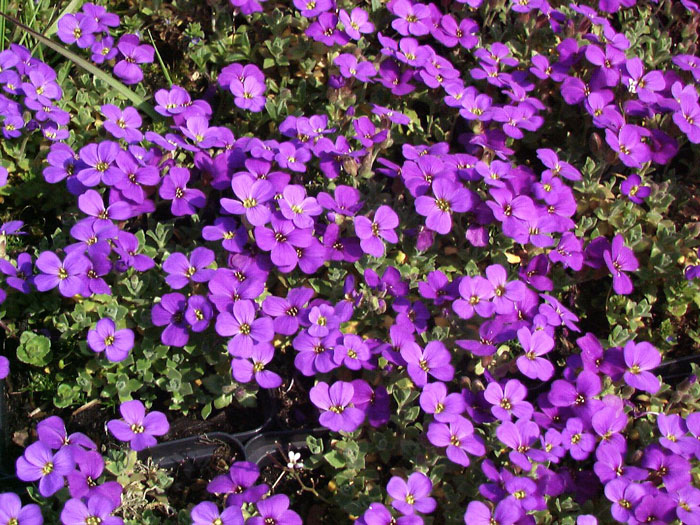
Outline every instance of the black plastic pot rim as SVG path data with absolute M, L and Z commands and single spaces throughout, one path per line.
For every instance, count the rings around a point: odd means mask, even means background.
M 162 468 L 173 468 L 188 462 L 197 463 L 205 461 L 212 457 L 218 448 L 223 444 L 229 446 L 244 456 L 244 448 L 242 443 L 231 434 L 220 432 L 213 432 L 164 442 L 139 452 L 138 456 L 142 461 L 150 458 Z

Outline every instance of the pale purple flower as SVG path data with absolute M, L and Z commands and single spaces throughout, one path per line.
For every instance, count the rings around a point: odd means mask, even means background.
M 386 488 L 388 495 L 392 498 L 391 505 L 397 510 L 405 515 L 413 514 L 417 512 L 428 514 L 435 510 L 437 503 L 435 499 L 429 496 L 432 489 L 432 483 L 426 475 L 420 472 L 413 472 L 406 481 L 398 476 L 393 476 L 388 483 Z

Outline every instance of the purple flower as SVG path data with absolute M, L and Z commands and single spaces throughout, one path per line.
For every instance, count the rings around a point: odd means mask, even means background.
M 166 345 L 179 347 L 183 347 L 188 343 L 189 336 L 185 319 L 185 313 L 187 304 L 184 295 L 177 293 L 172 293 L 163 295 L 160 302 L 155 304 L 151 312 L 151 317 L 152 323 L 156 326 L 166 326 L 161 335 L 161 342 Z
M 471 501 L 468 506 L 465 514 L 464 519 L 466 525 L 493 525 L 495 521 L 499 525 L 512 525 L 520 519 L 522 512 L 519 505 L 511 500 L 506 499 L 499 502 L 493 512 L 489 509 L 487 505 L 479 501 Z
M 299 258 L 296 248 L 306 248 L 310 246 L 313 239 L 309 229 L 297 229 L 292 222 L 278 217 L 277 215 L 273 215 L 271 219 L 271 229 L 261 226 L 255 226 L 254 235 L 258 247 L 265 251 L 270 251 L 270 256 L 273 263 L 278 266 L 295 266 Z
M 258 466 L 254 463 L 242 461 L 238 461 L 232 464 L 227 474 L 217 476 L 207 485 L 207 491 L 211 493 L 228 495 L 227 502 L 227 507 L 239 507 L 244 503 L 253 503 L 262 498 L 262 496 L 268 492 L 269 488 L 266 484 L 254 485 L 260 475 Z
M 120 147 L 116 142 L 110 141 L 103 141 L 98 144 L 92 143 L 87 145 L 80 149 L 79 153 L 79 157 L 84 166 L 75 174 L 77 178 L 84 186 L 91 187 L 97 186 L 100 182 L 105 182 L 118 179 L 120 175 L 119 170 L 114 164 L 120 151 Z
M 36 286 L 39 291 L 48 291 L 58 286 L 60 294 L 67 297 L 72 297 L 82 292 L 84 285 L 84 277 L 90 265 L 89 259 L 79 252 L 72 252 L 68 254 L 62 262 L 56 254 L 52 252 L 46 251 L 39 256 L 36 262 L 36 266 L 42 273 L 36 276 L 34 281 Z
M 547 359 L 540 357 L 553 349 L 554 345 L 554 340 L 545 331 L 535 331 L 533 334 L 529 329 L 524 327 L 517 330 L 517 337 L 524 350 L 525 354 L 517 358 L 517 366 L 521 373 L 532 379 L 536 378 L 545 381 L 549 380 L 552 376 L 554 372 L 554 367 Z
M 275 156 L 275 160 L 279 166 L 297 172 L 303 173 L 307 169 L 305 164 L 311 157 L 311 153 L 305 147 L 297 148 L 293 142 L 284 142 L 279 145 L 277 154 Z
M 19 525 L 43 525 L 43 519 L 40 508 L 37 504 L 30 504 L 23 506 L 20 497 L 14 493 L 10 492 L 0 494 L 0 522 L 4 525 L 16 524 Z
M 407 364 L 407 370 L 409 375 L 416 385 L 420 387 L 424 386 L 427 382 L 429 375 L 441 381 L 449 381 L 453 379 L 454 375 L 454 368 L 450 363 L 451 359 L 451 355 L 445 346 L 441 341 L 430 341 L 423 350 L 419 345 L 406 345 L 401 348 L 401 355 Z
M 58 20 L 57 35 L 60 40 L 67 44 L 71 44 L 75 43 L 78 47 L 85 49 L 91 46 L 95 40 L 94 34 L 98 31 L 98 26 L 94 18 L 85 15 L 81 13 L 73 14 L 67 13 Z
M 397 18 L 392 21 L 392 27 L 400 34 L 404 36 L 412 35 L 417 36 L 422 36 L 430 33 L 430 11 L 426 5 L 411 2 L 410 0 L 396 0 L 392 6 L 392 12 Z
M 249 357 L 245 359 L 239 358 L 234 358 L 231 364 L 233 376 L 235 380 L 241 383 L 249 383 L 254 379 L 261 388 L 278 388 L 282 383 L 282 378 L 277 374 L 265 369 L 266 365 L 274 358 L 274 347 L 269 343 L 260 343 L 253 346 Z
M 275 192 L 273 186 L 269 181 L 261 179 L 255 180 L 246 175 L 235 175 L 231 183 L 231 187 L 238 200 L 226 198 L 222 198 L 220 202 L 223 209 L 229 213 L 240 215 L 245 214 L 247 220 L 254 226 L 263 226 L 269 221 L 271 213 L 269 207 L 265 204 L 274 197 Z
M 513 464 L 518 466 L 527 472 L 532 468 L 531 459 L 535 461 L 545 461 L 546 455 L 542 451 L 533 449 L 532 446 L 540 435 L 539 427 L 535 422 L 527 420 L 521 419 L 515 422 L 507 421 L 502 422 L 496 431 L 499 440 L 510 448 L 509 459 Z
M 268 296 L 263 302 L 262 307 L 265 314 L 274 318 L 273 324 L 276 333 L 284 335 L 293 335 L 298 331 L 300 314 L 305 310 L 305 306 L 314 294 L 313 289 L 302 287 L 289 290 L 286 300 L 275 296 Z
M 643 185 L 643 182 L 640 176 L 636 174 L 633 174 L 629 176 L 621 183 L 620 188 L 623 194 L 627 196 L 629 200 L 637 204 L 642 204 L 647 197 L 651 194 L 651 188 Z
M 437 178 L 432 185 L 432 190 L 435 197 L 424 196 L 420 196 L 416 199 L 415 206 L 418 213 L 426 217 L 426 226 L 438 233 L 445 234 L 449 233 L 452 228 L 452 212 L 468 212 L 473 206 L 473 196 L 468 190 L 447 178 Z
M 8 359 L 4 356 L 0 356 L 0 380 L 4 379 L 9 375 L 10 371 L 10 363 Z
M 243 251 L 247 242 L 247 233 L 245 227 L 239 224 L 235 219 L 228 217 L 217 217 L 212 225 L 203 227 L 202 232 L 202 236 L 205 240 L 212 241 L 217 241 L 221 240 L 222 247 L 229 252 L 240 253 Z
M 341 381 L 337 381 L 330 386 L 324 382 L 317 383 L 309 392 L 309 398 L 315 406 L 322 410 L 319 420 L 320 424 L 329 429 L 336 432 L 342 431 L 352 432 L 362 425 L 365 419 L 365 412 L 353 406 L 352 401 L 354 393 L 353 384 Z
M 474 436 L 474 428 L 470 421 L 461 416 L 457 416 L 454 420 L 447 423 L 430 423 L 427 433 L 428 440 L 436 447 L 446 447 L 446 454 L 449 460 L 463 467 L 469 466 L 470 462 L 467 452 L 473 455 L 481 456 L 485 454 L 486 450 L 483 442 L 480 437 Z
M 344 366 L 349 369 L 354 370 L 358 370 L 369 360 L 371 355 L 368 346 L 359 336 L 352 334 L 345 334 L 342 340 L 342 344 L 337 345 L 334 350 L 334 360 L 340 366 Z
M 293 348 L 299 352 L 295 357 L 294 362 L 296 368 L 304 375 L 308 377 L 318 373 L 325 373 L 339 366 L 335 363 L 334 356 L 334 351 L 335 345 L 340 341 L 340 333 L 336 331 L 323 338 L 311 336 L 307 331 L 304 331 L 295 337 L 292 343 Z
M 78 448 L 73 448 L 77 469 L 68 475 L 68 480 L 70 495 L 74 498 L 89 498 L 96 495 L 109 499 L 116 506 L 120 505 L 122 492 L 123 488 L 117 481 L 109 481 L 99 484 L 97 482 L 104 470 L 104 462 L 100 453 L 93 450 L 86 451 Z
M 25 294 L 30 292 L 34 280 L 33 275 L 33 263 L 31 255 L 27 253 L 20 253 L 16 259 L 17 265 L 16 267 L 10 262 L 4 259 L 0 259 L 0 272 L 6 275 L 6 283 L 13 288 Z
M 242 80 L 238 78 L 232 79 L 229 88 L 234 97 L 234 102 L 239 108 L 253 112 L 260 112 L 265 106 L 266 100 L 265 93 L 266 87 L 264 77 L 260 77 L 256 75 L 244 76 Z
M 566 427 L 562 433 L 562 444 L 569 452 L 572 458 L 580 461 L 586 459 L 595 448 L 596 444 L 595 436 L 584 430 L 584 425 L 581 419 L 575 417 L 567 419 Z
M 624 272 L 634 271 L 638 269 L 639 264 L 632 250 L 624 246 L 624 238 L 621 234 L 617 234 L 613 239 L 612 245 L 610 249 L 603 252 L 603 257 L 607 266 L 613 277 L 613 287 L 616 293 L 623 295 L 630 294 L 633 290 L 633 285 L 631 279 Z
M 340 10 L 339 17 L 339 21 L 344 25 L 344 30 L 351 39 L 355 40 L 359 40 L 363 34 L 369 34 L 374 32 L 375 28 L 374 24 L 369 20 L 369 16 L 367 12 L 360 8 L 353 8 L 349 14 L 346 10 Z
M 172 167 L 163 179 L 159 192 L 160 197 L 167 200 L 172 200 L 171 209 L 172 214 L 176 216 L 192 215 L 196 213 L 198 208 L 204 207 L 207 199 L 202 191 L 195 189 L 187 188 L 187 184 L 190 179 L 190 172 L 187 168 L 181 167 Z
M 81 499 L 73 498 L 66 502 L 61 513 L 61 521 L 63 525 L 80 525 L 96 523 L 102 525 L 124 525 L 122 518 L 109 515 L 117 508 L 118 504 L 100 495 L 92 495 L 85 504 Z
M 641 138 L 643 134 L 647 133 L 647 129 L 632 125 L 626 124 L 622 126 L 617 134 L 610 129 L 606 129 L 606 141 L 611 148 L 619 154 L 619 158 L 626 166 L 634 168 L 641 168 L 643 164 L 651 160 L 651 151 L 648 145 L 642 142 Z
M 524 401 L 527 396 L 527 389 L 521 382 L 516 379 L 512 379 L 507 381 L 503 388 L 498 382 L 493 382 L 488 385 L 484 393 L 484 399 L 492 405 L 491 410 L 494 416 L 503 421 L 510 421 L 513 415 L 518 419 L 528 420 L 532 416 L 533 408 L 529 402 Z
M 274 337 L 273 321 L 268 317 L 263 317 L 256 319 L 256 309 L 253 302 L 249 300 L 235 301 L 231 310 L 222 312 L 217 317 L 215 328 L 217 333 L 224 337 L 232 337 L 228 342 L 228 352 L 235 357 L 246 358 L 252 356 L 253 346 L 259 343 L 269 343 Z
M 114 244 L 114 250 L 116 254 L 120 256 L 120 260 L 115 262 L 115 268 L 122 273 L 132 266 L 135 270 L 143 272 L 151 269 L 155 264 L 153 260 L 146 255 L 137 253 L 139 246 L 139 242 L 136 236 L 130 232 L 119 231 L 116 242 Z
M 205 268 L 214 262 L 215 255 L 213 251 L 203 247 L 198 247 L 193 250 L 188 260 L 184 254 L 177 252 L 170 255 L 163 264 L 162 269 L 169 274 L 165 280 L 172 289 L 180 289 L 184 287 L 191 281 L 202 283 L 208 281 L 214 276 L 214 270 Z
M 384 205 L 379 207 L 375 213 L 373 221 L 363 216 L 358 216 L 354 218 L 354 222 L 356 234 L 361 240 L 360 244 L 363 251 L 375 257 L 382 257 L 385 252 L 384 244 L 381 239 L 391 243 L 398 243 L 398 237 L 394 230 L 399 224 L 399 219 L 395 212 L 388 206 Z
M 109 104 L 101 106 L 101 112 L 109 119 L 102 124 L 108 132 L 114 137 L 118 139 L 123 139 L 129 143 L 139 142 L 143 138 L 143 134 L 138 128 L 142 125 L 142 120 L 137 110 L 132 107 L 126 107 L 123 111 L 113 104 Z
M 145 63 L 152 63 L 154 59 L 154 48 L 149 45 L 139 45 L 139 40 L 138 36 L 131 34 L 125 34 L 120 39 L 117 47 L 123 57 L 114 67 L 114 74 L 121 79 L 124 83 L 129 85 L 139 83 L 143 78 L 143 73 L 138 64 Z
M 109 227 L 112 220 L 124 220 L 133 217 L 132 206 L 125 202 L 119 201 L 105 207 L 102 197 L 97 191 L 90 189 L 78 197 L 78 206 L 81 211 L 87 215 L 94 218 L 97 223 L 94 227 L 99 229 Z
M 437 503 L 434 498 L 429 496 L 432 489 L 432 483 L 426 475 L 420 472 L 413 472 L 406 481 L 398 476 L 393 476 L 388 483 L 386 488 L 388 495 L 392 498 L 391 505 L 397 510 L 406 516 L 417 512 L 428 514 L 435 510 Z
M 190 513 L 193 525 L 210 525 L 214 524 L 221 525 L 243 525 L 244 521 L 240 506 L 229 506 L 221 513 L 215 503 L 204 501 L 193 507 Z
M 661 356 L 658 350 L 648 342 L 635 343 L 634 341 L 628 341 L 624 348 L 624 357 L 626 368 L 624 375 L 624 379 L 627 384 L 639 390 L 647 391 L 652 394 L 656 393 L 660 387 L 659 379 L 655 375 L 648 371 L 657 367 L 661 361 Z
M 131 448 L 136 451 L 139 451 L 152 446 L 156 444 L 157 442 L 154 436 L 160 436 L 166 434 L 169 430 L 169 424 L 166 417 L 162 412 L 154 411 L 146 414 L 145 408 L 142 402 L 138 400 L 131 400 L 121 404 L 120 409 L 123 420 L 112 420 L 107 423 L 107 427 L 114 437 L 120 441 L 129 442 Z
M 628 522 L 629 518 L 633 515 L 632 509 L 634 509 L 647 491 L 640 485 L 624 478 L 619 478 L 611 481 L 605 485 L 604 494 L 613 504 L 611 508 L 611 513 L 613 518 L 621 522 Z
M 62 448 L 54 454 L 50 448 L 40 441 L 32 444 L 25 449 L 23 456 L 17 459 L 16 464 L 17 477 L 23 481 L 39 481 L 39 493 L 45 497 L 50 497 L 64 487 L 65 478 L 74 468 L 74 461 L 72 451 L 69 447 Z
M 246 525 L 265 525 L 269 524 L 290 525 L 302 525 L 302 521 L 298 514 L 289 508 L 289 498 L 283 494 L 279 494 L 257 501 L 256 506 L 259 516 L 255 516 L 250 518 L 246 521 Z
M 484 318 L 492 317 L 495 307 L 491 300 L 494 296 L 494 287 L 488 280 L 480 276 L 471 277 L 469 276 L 463 276 L 459 282 L 459 290 L 461 298 L 454 301 L 452 306 L 454 311 L 463 319 L 470 319 L 476 313 Z
M 416 515 L 409 515 L 396 518 L 392 515 L 391 511 L 382 504 L 373 501 L 358 522 L 364 525 L 423 525 L 423 519 Z
M 108 360 L 112 362 L 118 362 L 126 359 L 134 345 L 134 335 L 133 331 L 127 328 L 116 330 L 116 326 L 113 320 L 109 318 L 103 318 L 98 321 L 95 328 L 89 331 L 87 338 L 88 346 L 95 352 L 99 353 L 104 351 Z
M 282 192 L 282 197 L 278 202 L 282 215 L 287 219 L 292 221 L 297 228 L 309 228 L 314 225 L 314 221 L 313 217 L 321 214 L 322 210 L 315 198 L 307 196 L 304 187 L 299 185 L 287 185 Z

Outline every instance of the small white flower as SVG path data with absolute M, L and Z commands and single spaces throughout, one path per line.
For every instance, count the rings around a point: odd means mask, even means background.
M 303 463 L 301 460 L 301 454 L 297 452 L 290 451 L 288 455 L 288 459 L 287 468 L 292 469 L 303 469 L 304 467 Z

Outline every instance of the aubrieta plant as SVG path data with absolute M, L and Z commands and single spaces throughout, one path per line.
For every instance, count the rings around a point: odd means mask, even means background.
M 668 373 L 700 352 L 698 168 L 700 157 L 700 57 L 696 56 L 700 11 L 697 2 L 668 0 L 557 2 L 544 0 L 464 1 L 237 0 L 207 2 L 190 14 L 182 1 L 153 10 L 145 0 L 118 9 L 87 3 L 59 18 L 54 32 L 76 65 L 61 59 L 35 35 L 10 44 L 0 35 L 3 214 L 0 234 L 1 316 L 8 356 L 0 357 L 0 377 L 30 393 L 33 401 L 61 409 L 101 402 L 109 413 L 102 432 L 70 434 L 58 414 L 39 421 L 36 440 L 15 460 L 18 479 L 38 485 L 30 491 L 41 508 L 10 492 L 0 494 L 1 524 L 193 523 L 199 525 L 256 525 L 347 522 L 369 525 L 452 523 L 494 525 L 700 522 L 700 385 L 696 373 Z M 142 451 L 172 437 L 170 421 L 193 414 L 206 420 L 215 409 L 236 409 L 261 391 L 299 410 L 279 425 L 314 433 L 302 460 L 293 450 L 272 471 L 240 457 L 207 482 L 208 499 L 181 500 L 156 473 L 138 480 L 162 498 L 136 519 L 131 495 L 137 486 L 115 468 L 115 449 Z M 170 72 L 146 17 L 178 30 L 183 67 Z M 26 213 L 52 194 L 57 200 L 41 213 Z M 80 65 L 100 68 L 95 78 L 73 72 Z

